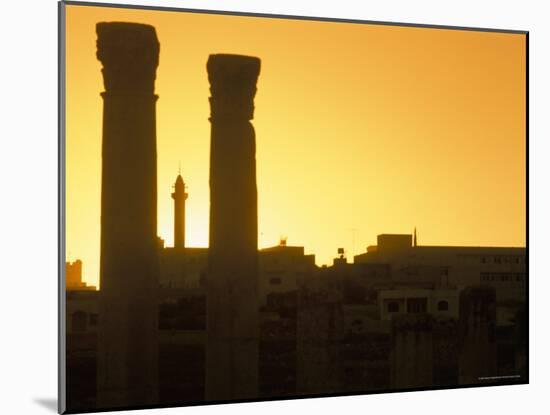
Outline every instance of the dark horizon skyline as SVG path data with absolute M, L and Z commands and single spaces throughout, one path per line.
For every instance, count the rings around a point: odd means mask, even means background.
M 443 250 L 448 249 L 481 249 L 485 250 L 514 249 L 527 249 L 527 246 L 489 246 L 467 245 L 426 245 L 419 243 L 415 246 L 410 247 L 420 249 L 425 248 L 430 249 L 434 248 Z M 315 253 L 307 250 L 307 248 L 299 244 L 288 244 L 282 237 L 277 243 L 266 247 L 258 248 L 258 254 L 277 247 L 304 248 L 305 255 L 311 255 L 315 256 Z M 86 277 L 86 264 L 76 255 L 72 260 L 67 259 L 66 264 L 71 264 L 77 261 L 81 261 L 82 271 L 82 277 L 84 282 L 95 287 L 98 292 L 101 286 L 97 285 L 89 284 L 89 280 Z M 347 261 L 347 264 L 355 264 L 354 257 L 360 255 L 367 253 L 367 248 L 372 247 L 376 247 L 375 243 L 364 247 L 364 250 L 354 255 L 350 256 L 344 246 L 344 257 Z M 330 263 L 318 265 L 316 262 L 315 266 L 320 269 L 335 266 L 332 262 L 340 257 L 338 249 L 342 247 L 334 246 L 334 254 Z M 164 245 L 161 249 L 176 249 L 181 250 L 185 249 L 194 250 L 208 250 L 208 247 L 187 246 L 181 247 L 168 246 Z M 385 233 L 376 236 L 385 235 L 396 235 L 400 236 L 407 235 L 413 236 L 413 234 L 408 234 L 404 233 L 398 234 L 393 234 Z

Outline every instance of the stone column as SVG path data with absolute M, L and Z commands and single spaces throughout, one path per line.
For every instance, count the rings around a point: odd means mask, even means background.
M 207 67 L 211 95 L 210 99 L 211 117 L 210 194 L 210 225 L 207 291 L 206 399 L 211 400 L 228 400 L 258 398 L 258 345 L 259 323 L 258 296 L 257 199 L 255 153 L 255 131 L 250 121 L 253 117 L 256 85 L 260 70 L 260 59 L 253 57 L 220 54 L 209 56 Z
M 98 345 L 98 404 L 99 408 L 156 404 L 158 395 L 157 378 L 158 346 L 157 341 L 158 319 L 157 291 L 158 285 L 157 220 L 156 125 L 155 110 L 157 96 L 153 93 L 160 46 L 154 28 L 145 24 L 118 23 L 97 23 L 97 58 L 101 61 L 105 90 L 102 94 L 103 100 L 102 185 L 101 200 L 100 317 Z

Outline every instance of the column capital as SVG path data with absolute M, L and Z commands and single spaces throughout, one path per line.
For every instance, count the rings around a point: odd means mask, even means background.
M 261 62 L 259 58 L 249 56 L 226 54 L 214 54 L 209 56 L 207 64 L 207 69 L 211 95 L 210 99 L 211 115 L 211 120 L 249 120 L 253 119 L 254 107 L 254 99 L 256 92 L 256 85 L 260 70 Z
M 124 92 L 153 93 L 160 47 L 154 26 L 142 24 L 121 22 L 101 22 L 96 25 L 97 41 L 97 57 L 103 66 L 102 70 L 106 92 Z

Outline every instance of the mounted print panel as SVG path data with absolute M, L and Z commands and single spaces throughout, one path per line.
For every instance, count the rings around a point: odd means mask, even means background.
M 527 150 L 527 32 L 175 9 L 60 2 L 60 146 L 61 212 L 60 317 L 60 412 L 84 412 L 528 383 Z

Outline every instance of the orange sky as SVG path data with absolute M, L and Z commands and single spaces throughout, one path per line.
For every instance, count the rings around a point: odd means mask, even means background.
M 288 244 L 305 246 L 306 252 L 317 255 L 317 264 L 330 263 L 338 247 L 345 247 L 350 256 L 364 251 L 367 245 L 374 244 L 378 233 L 410 233 L 417 226 L 419 244 L 458 245 L 525 246 L 526 238 L 525 35 L 308 21 L 107 8 L 69 5 L 67 9 L 67 139 L 66 212 L 67 260 L 82 259 L 84 279 L 95 286 L 99 279 L 99 264 L 102 86 L 101 65 L 96 59 L 95 24 L 101 21 L 127 21 L 154 24 L 161 46 L 159 67 L 157 72 L 158 232 L 170 247 L 173 242 L 173 207 L 170 192 L 181 162 L 182 175 L 188 187 L 186 242 L 188 246 L 207 246 L 209 202 L 208 173 L 210 131 L 206 61 L 210 53 L 235 53 L 257 56 L 262 59 L 254 122 L 257 138 L 257 174 L 259 205 L 259 247 L 276 245 L 281 235 L 288 236 Z

